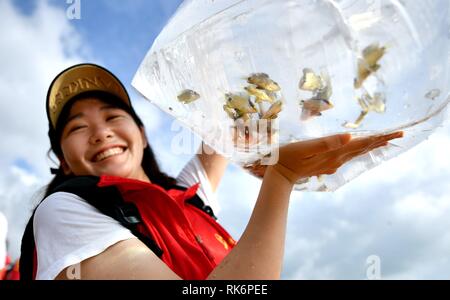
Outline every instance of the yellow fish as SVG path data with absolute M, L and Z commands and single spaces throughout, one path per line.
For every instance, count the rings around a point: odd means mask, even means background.
M 310 91 L 314 91 L 319 90 L 323 88 L 323 85 L 321 77 L 315 74 L 313 70 L 308 68 L 304 68 L 306 69 L 303 69 L 303 76 L 300 81 L 299 84 L 299 88 L 303 90 Z
M 381 58 L 383 57 L 386 52 L 386 47 L 381 47 L 376 43 L 370 45 L 364 49 L 362 54 L 363 58 L 358 60 L 358 76 L 355 80 L 354 87 L 357 89 L 361 88 L 362 85 L 367 78 L 373 73 L 377 72 L 381 67 L 378 63 Z
M 384 113 L 386 110 L 386 98 L 384 94 L 380 93 L 375 93 L 373 97 L 369 94 L 365 93 L 362 97 L 358 98 L 358 102 L 362 110 L 358 118 L 354 123 L 346 122 L 343 126 L 347 128 L 355 129 L 359 127 L 362 123 L 362 122 L 369 112 Z
M 429 99 L 434 100 L 439 97 L 441 93 L 440 89 L 435 89 L 431 90 L 424 96 Z
M 317 89 L 316 95 L 312 98 L 319 100 L 330 100 L 331 97 L 333 92 L 331 81 L 330 77 L 326 73 L 322 73 L 321 82 L 322 80 L 322 88 L 318 90 Z
M 334 106 L 329 100 L 323 99 L 313 99 L 315 98 L 307 100 L 303 100 L 301 101 L 302 107 L 302 114 L 301 119 L 303 120 L 307 120 L 312 117 L 321 116 L 321 112 L 328 110 L 333 108 Z
M 250 75 L 251 76 L 247 78 L 248 83 L 253 84 L 257 86 L 262 89 L 264 89 L 271 92 L 276 92 L 281 90 L 278 84 L 274 81 L 265 73 L 255 73 Z
M 262 119 L 276 119 L 281 111 L 282 109 L 282 101 L 278 101 L 274 103 L 273 103 L 267 111 L 263 114 Z
M 256 97 L 256 103 L 260 103 L 264 101 L 271 103 L 273 103 L 274 99 L 271 97 L 270 92 L 268 92 L 265 90 L 258 87 L 252 86 L 248 86 L 244 88 L 248 93 L 250 95 L 252 95 Z
M 346 122 L 343 126 L 347 128 L 353 129 L 357 129 L 361 124 L 364 119 L 368 113 L 368 111 L 362 111 L 360 114 L 360 115 L 357 120 L 353 123 L 349 122 Z
M 361 96 L 358 98 L 358 102 L 363 111 L 370 112 L 384 113 L 386 110 L 386 98 L 384 94 L 380 93 L 375 93 L 373 97 L 370 94 L 366 93 Z
M 244 96 L 228 93 L 225 96 L 227 101 L 226 106 L 233 109 L 242 114 L 249 113 L 256 113 L 258 112 L 254 105 L 250 100 L 248 96 Z
M 200 94 L 192 90 L 188 89 L 184 90 L 177 96 L 177 97 L 179 101 L 185 104 L 191 103 L 191 102 L 195 101 L 200 98 Z

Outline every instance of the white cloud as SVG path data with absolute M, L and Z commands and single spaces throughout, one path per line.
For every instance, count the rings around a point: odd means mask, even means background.
M 12 256 L 17 257 L 22 233 L 31 203 L 36 195 L 37 189 L 50 180 L 49 161 L 45 158 L 49 145 L 47 135 L 48 125 L 46 117 L 45 104 L 46 95 L 49 84 L 56 74 L 66 67 L 82 61 L 81 55 L 88 56 L 89 50 L 82 45 L 80 36 L 71 25 L 64 10 L 50 5 L 47 1 L 38 1 L 36 8 L 31 15 L 22 15 L 14 6 L 10 0 L 0 1 L 0 66 L 0 94 L 2 98 L 0 102 L 0 135 L 2 139 L 2 145 L 0 149 L 0 166 L 3 171 L 0 177 L 0 189 L 1 193 L 0 210 L 4 211 L 9 221 L 9 237 Z M 24 160 L 29 165 L 31 170 L 24 170 L 14 167 L 12 163 L 18 159 Z
M 20 252 L 20 244 L 23 231 L 30 216 L 33 207 L 42 199 L 43 185 L 42 179 L 39 178 L 22 169 L 13 166 L 13 167 L 4 169 L 0 176 L 0 211 L 4 213 L 8 220 L 9 225 L 7 234 L 9 243 L 9 254 L 14 258 L 18 257 Z
M 0 103 L 0 131 L 4 146 L 0 150 L 0 166 L 5 167 L 17 157 L 24 158 L 39 175 L 48 175 L 47 163 L 44 158 L 49 145 L 46 134 L 48 129 L 45 108 L 45 100 L 48 86 L 54 76 L 64 68 L 81 60 L 80 57 L 74 56 L 67 57 L 67 53 L 74 53 L 74 49 L 79 49 L 80 38 L 67 19 L 64 11 L 51 6 L 45 1 L 39 1 L 35 11 L 29 16 L 22 16 L 9 1 L 0 1 L 0 28 L 4 28 L 0 37 L 0 63 L 2 67 L 0 71 L 0 93 L 3 99 Z
M 383 278 L 396 279 L 407 279 L 448 278 L 448 270 L 450 263 L 447 257 L 450 246 L 448 229 L 450 225 L 448 217 L 450 213 L 450 160 L 446 152 L 450 143 L 449 126 L 440 129 L 425 142 L 403 154 L 362 175 L 333 194 L 320 195 L 295 193 L 292 199 L 284 277 L 292 278 L 366 279 L 366 259 L 371 255 L 379 255 L 381 262 Z M 312 248 L 304 247 L 309 243 L 316 246 Z
M 291 200 L 283 275 L 284 279 L 366 279 L 366 261 L 369 256 L 376 255 L 380 257 L 382 279 L 434 279 L 448 278 L 450 241 L 450 218 L 450 158 L 447 154 L 450 144 L 450 125 L 441 128 L 426 141 L 403 154 L 363 174 L 334 193 L 311 193 L 293 192 Z M 261 182 L 233 166 L 228 172 L 219 190 L 219 199 L 223 208 L 220 217 L 221 222 L 237 239 L 247 224 Z

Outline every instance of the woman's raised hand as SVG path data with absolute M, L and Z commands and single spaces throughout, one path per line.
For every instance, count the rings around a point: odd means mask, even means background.
M 355 157 L 371 151 L 379 147 L 386 146 L 389 140 L 403 137 L 403 132 L 390 133 L 392 134 L 353 138 L 350 134 L 342 134 L 311 140 L 292 143 L 279 148 L 279 160 L 273 167 L 279 174 L 283 176 L 292 184 L 295 184 L 299 179 L 326 174 L 330 175 L 336 172 L 338 168 Z

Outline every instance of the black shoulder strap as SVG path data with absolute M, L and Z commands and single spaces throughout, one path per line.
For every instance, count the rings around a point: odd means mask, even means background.
M 143 221 L 138 210 L 134 204 L 124 202 L 122 196 L 117 188 L 113 186 L 105 187 L 98 187 L 99 177 L 93 176 L 79 176 L 65 182 L 56 188 L 53 192 L 69 192 L 77 195 L 85 200 L 104 214 L 107 215 L 116 220 L 122 225 L 128 229 L 159 257 L 164 253 L 151 238 L 140 233 L 137 229 L 137 225 Z
M 137 230 L 137 226 L 142 220 L 138 210 L 132 203 L 125 203 L 119 191 L 114 187 L 97 187 L 99 177 L 91 176 L 75 177 L 66 181 L 54 189 L 51 193 L 62 192 L 66 192 L 75 194 L 82 198 L 101 212 L 116 220 L 122 225 L 128 229 L 159 257 L 164 253 L 151 238 L 142 234 Z M 33 280 L 35 244 L 34 237 L 33 221 L 36 207 L 27 225 L 22 238 L 20 262 L 19 266 L 20 280 Z
M 34 211 L 26 227 L 22 238 L 21 249 L 20 261 L 19 266 L 20 280 L 24 280 L 29 281 L 33 280 L 34 258 L 35 245 L 33 227 Z
M 217 220 L 217 218 L 214 213 L 212 208 L 204 203 L 202 199 L 196 194 L 191 198 L 186 201 L 186 202 L 194 206 L 203 211 L 209 215 L 215 220 Z M 184 191 L 188 189 L 186 188 L 178 185 L 174 185 L 170 188 L 175 189 L 182 190 Z

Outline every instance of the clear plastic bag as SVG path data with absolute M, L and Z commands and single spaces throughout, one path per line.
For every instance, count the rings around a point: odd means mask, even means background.
M 133 86 L 149 100 L 197 133 L 208 145 L 257 176 L 263 175 L 265 164 L 273 163 L 277 147 L 292 142 L 349 132 L 356 136 L 376 135 L 403 129 L 405 138 L 353 160 L 340 168 L 336 174 L 303 180 L 296 185 L 297 190 L 333 191 L 360 174 L 424 141 L 447 116 L 447 105 L 449 101 L 449 43 L 450 29 L 449 14 L 450 2 L 446 0 L 403 1 L 397 0 L 290 0 L 188 0 L 183 3 L 156 39 L 133 79 Z

